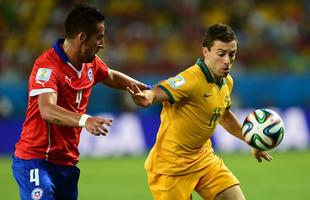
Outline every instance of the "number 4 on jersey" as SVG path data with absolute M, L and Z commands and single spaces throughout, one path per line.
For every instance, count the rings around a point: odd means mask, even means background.
M 39 169 L 37 168 L 33 169 L 31 169 L 30 172 L 30 182 L 35 182 L 35 186 L 39 186 L 40 182 L 39 177 Z
M 83 90 L 82 89 L 77 92 L 76 101 L 77 105 L 78 103 L 77 108 L 81 107 L 80 106 L 80 104 L 82 100 L 82 92 Z

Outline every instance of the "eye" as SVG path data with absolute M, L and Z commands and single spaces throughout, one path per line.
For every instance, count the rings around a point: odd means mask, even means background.
M 104 35 L 99 35 L 98 37 L 97 35 L 97 40 L 102 40 L 104 37 Z
M 230 57 L 232 58 L 235 57 L 235 53 L 230 53 L 229 56 Z
M 223 52 L 219 53 L 218 52 L 218 56 L 223 57 L 225 56 L 225 53 L 221 53 Z

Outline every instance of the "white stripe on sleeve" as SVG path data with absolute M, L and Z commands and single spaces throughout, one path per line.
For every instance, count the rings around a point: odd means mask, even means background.
M 30 97 L 35 96 L 45 93 L 54 93 L 55 91 L 51 88 L 44 88 L 40 89 L 37 89 L 31 90 L 29 96 L 32 96 Z

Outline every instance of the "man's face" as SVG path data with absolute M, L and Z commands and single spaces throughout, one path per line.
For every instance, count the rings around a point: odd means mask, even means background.
M 104 47 L 104 36 L 105 28 L 104 23 L 98 23 L 97 26 L 97 31 L 96 33 L 92 35 L 84 42 L 83 43 L 81 47 L 81 55 L 83 58 L 84 62 L 88 63 L 93 61 L 97 52 Z
M 216 40 L 210 50 L 210 51 L 205 47 L 202 48 L 203 53 L 205 61 L 206 64 L 211 71 L 213 77 L 216 82 L 220 80 L 222 78 L 228 76 L 229 73 L 233 63 L 234 62 L 237 50 L 237 43 L 235 40 L 228 43 L 225 43 L 218 40 Z

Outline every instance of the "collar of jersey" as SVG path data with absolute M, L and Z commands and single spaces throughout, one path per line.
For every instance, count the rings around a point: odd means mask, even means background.
M 62 38 L 58 39 L 54 42 L 53 47 L 58 56 L 59 56 L 64 63 L 68 63 L 69 61 L 68 57 L 67 56 L 64 52 L 61 46 L 64 42 L 64 40 L 65 39 Z
M 79 72 L 69 61 L 69 59 L 63 50 L 61 46 L 64 42 L 64 40 L 65 39 L 61 38 L 59 39 L 58 39 L 54 42 L 53 47 L 55 51 L 60 58 L 63 62 L 68 64 L 77 74 L 79 78 L 81 77 L 83 69 L 83 64 L 81 69 Z
M 207 81 L 210 83 L 215 83 L 215 82 L 208 68 L 204 62 L 204 60 L 200 58 L 198 58 L 196 62 L 197 65 L 199 66 L 206 77 Z M 225 85 L 225 79 L 223 78 L 221 82 L 217 84 L 216 84 L 219 88 L 219 89 L 221 88 L 224 83 Z

